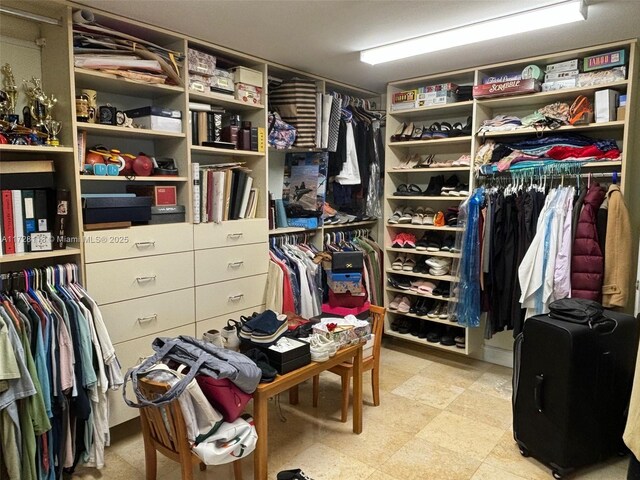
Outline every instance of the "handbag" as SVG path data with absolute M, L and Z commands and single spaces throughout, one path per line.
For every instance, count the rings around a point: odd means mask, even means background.
M 332 273 L 352 273 L 361 272 L 363 268 L 363 253 L 359 251 L 354 251 L 352 252 L 333 252 L 332 257 L 332 265 L 331 269 Z
M 195 379 L 200 387 L 204 395 L 211 404 L 223 417 L 226 422 L 232 422 L 239 418 L 252 396 L 242 391 L 228 379 L 217 379 L 204 375 L 196 375 Z
M 286 149 L 291 147 L 295 141 L 297 136 L 297 131 L 295 127 L 283 121 L 278 113 L 274 112 L 269 114 L 269 120 L 268 143 L 277 149 Z
M 207 465 L 220 465 L 238 460 L 247 456 L 254 451 L 257 441 L 257 434 L 254 423 L 253 418 L 247 414 L 231 423 L 223 423 L 218 430 L 204 441 L 193 446 L 192 451 Z

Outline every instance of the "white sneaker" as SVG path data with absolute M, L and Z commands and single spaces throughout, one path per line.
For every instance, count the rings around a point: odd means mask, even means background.
M 215 346 L 222 348 L 226 347 L 225 346 L 225 340 L 221 334 L 218 330 L 209 330 L 203 334 L 203 340 L 207 342 L 211 343 Z
M 327 342 L 320 340 L 321 336 L 317 334 L 310 337 L 310 346 L 311 360 L 317 362 L 327 361 L 330 358 L 333 347 L 328 344 L 329 340 L 325 339 Z
M 336 354 L 337 350 L 337 346 L 336 342 L 330 339 L 323 335 L 317 335 L 317 341 L 318 343 L 323 345 L 327 348 L 329 352 L 329 356 L 332 357 Z

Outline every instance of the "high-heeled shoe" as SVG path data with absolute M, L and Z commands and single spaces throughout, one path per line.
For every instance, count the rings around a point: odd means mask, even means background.
M 401 138 L 402 141 L 407 141 L 411 139 L 414 131 L 414 123 L 410 122 L 406 127 L 402 133 Z
M 402 140 L 402 134 L 407 126 L 404 122 L 399 125 L 399 126 L 395 133 L 391 136 L 390 140 L 393 142 Z

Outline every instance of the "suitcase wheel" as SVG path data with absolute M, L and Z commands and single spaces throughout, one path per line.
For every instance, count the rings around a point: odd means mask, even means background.
M 553 470 L 552 473 L 553 477 L 558 480 L 562 480 L 560 479 L 564 478 L 562 474 L 558 471 L 557 470 Z
M 529 457 L 530 455 L 529 451 L 523 447 L 520 447 L 520 452 L 523 457 Z

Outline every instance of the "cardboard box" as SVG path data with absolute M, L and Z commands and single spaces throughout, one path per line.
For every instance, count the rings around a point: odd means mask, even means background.
M 187 56 L 188 62 L 188 72 L 205 76 L 212 76 L 216 67 L 216 57 L 213 55 L 190 48 L 189 47 Z
M 431 92 L 427 93 L 418 93 L 418 99 L 416 103 L 416 107 L 424 107 L 434 105 L 441 105 L 445 104 L 454 103 L 457 101 L 457 96 L 450 91 L 446 91 L 442 90 L 442 91 Z
M 210 90 L 217 91 L 223 93 L 229 93 L 233 94 L 234 90 L 234 80 L 233 75 L 230 71 L 221 69 L 216 69 L 213 76 L 210 79 Z
M 618 106 L 618 100 L 619 94 L 617 91 L 609 89 L 602 90 L 595 91 L 595 103 L 594 107 L 595 119 L 595 123 L 600 123 L 614 121 L 616 120 L 616 110 Z
M 262 88 L 242 83 L 235 83 L 235 99 L 254 105 L 262 105 Z
M 262 72 L 244 67 L 236 67 L 231 69 L 231 72 L 233 72 L 234 78 L 234 83 L 240 83 L 262 88 L 263 86 L 263 76 Z
M 418 88 L 418 94 L 424 93 L 437 92 L 447 92 L 447 91 L 451 92 L 455 91 L 458 87 L 458 85 L 453 83 L 445 83 L 441 84 L 433 85 Z
M 290 338 L 288 338 L 284 341 L 280 341 L 276 344 L 268 347 L 259 347 L 267 356 L 271 365 L 282 375 L 308 364 L 311 362 L 310 351 L 310 344 L 306 342 Z
M 616 117 L 617 120 L 620 121 L 624 121 L 626 118 L 626 106 L 621 106 L 617 108 Z
M 626 61 L 626 53 L 624 49 L 614 51 L 590 56 L 583 59 L 583 68 L 584 72 L 609 68 L 619 66 L 624 66 Z
M 127 193 L 134 193 L 138 196 L 151 197 L 153 206 L 173 206 L 177 205 L 177 195 L 176 186 L 138 185 L 127 185 Z
M 410 109 L 416 108 L 417 102 L 415 101 L 409 101 L 407 102 L 395 103 L 391 105 L 391 111 L 402 111 Z
M 164 131 L 182 133 L 182 120 L 180 119 L 152 115 L 148 116 L 139 117 L 134 120 L 134 124 L 138 125 L 142 128 L 158 131 Z
M 392 104 L 397 104 L 404 103 L 408 104 L 413 102 L 414 106 L 417 99 L 418 90 L 414 89 L 415 90 L 410 90 L 398 92 L 394 93 L 392 97 Z
M 507 73 L 498 75 L 494 75 L 486 77 L 482 80 L 482 84 L 495 83 L 510 81 L 518 80 L 522 80 L 522 72 L 511 72 Z
M 117 196 L 106 194 L 104 196 L 90 197 L 82 196 L 83 224 L 89 224 L 119 222 L 146 223 L 151 219 L 151 207 L 152 199 L 148 197 L 139 197 L 133 196 L 129 197 Z

